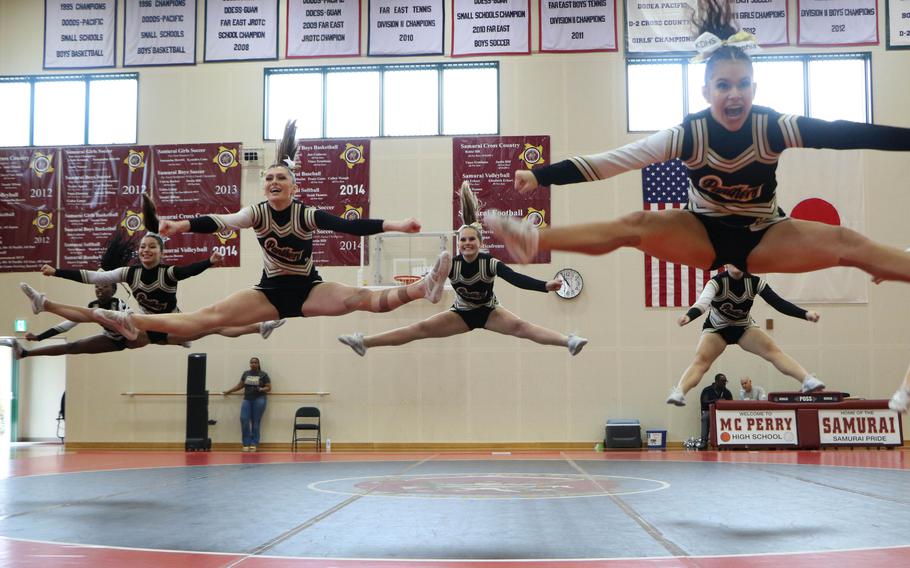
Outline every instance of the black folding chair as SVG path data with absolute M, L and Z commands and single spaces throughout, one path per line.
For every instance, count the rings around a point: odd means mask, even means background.
M 293 453 L 297 451 L 298 441 L 315 441 L 317 451 L 321 451 L 321 419 L 320 410 L 315 407 L 299 407 L 295 414 L 293 430 L 292 449 Z M 299 434 L 306 434 L 311 432 L 315 432 L 315 437 L 303 436 Z

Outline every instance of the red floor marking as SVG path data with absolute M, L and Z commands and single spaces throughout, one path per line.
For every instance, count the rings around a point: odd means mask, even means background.
M 44 568 L 51 566 L 64 568 L 89 566 L 96 568 L 129 566 L 133 568 L 211 568 L 233 566 L 240 568 L 413 568 L 421 567 L 440 568 L 475 568 L 483 566 L 502 568 L 619 568 L 727 568 L 848 568 L 878 566 L 899 567 L 910 566 L 910 547 L 818 553 L 747 556 L 588 560 L 504 561 L 382 560 L 351 560 L 300 558 L 246 557 L 242 555 L 175 552 L 80 546 L 16 540 L 0 537 L 0 565 L 21 568 Z
M 164 566 L 172 568 L 221 568 L 239 560 L 242 556 L 223 554 L 204 554 L 158 551 L 152 551 L 69 545 L 16 540 L 0 537 L 0 565 L 21 568 L 61 568 L 90 566 L 100 568 L 106 567 L 157 568 Z
M 435 461 L 488 460 L 493 461 L 538 460 L 559 461 L 569 458 L 577 461 L 600 460 L 747 463 L 809 465 L 895 469 L 910 469 L 910 449 L 897 450 L 807 451 L 768 451 L 760 452 L 722 451 L 686 452 L 682 451 L 620 452 L 513 452 L 509 455 L 493 455 L 489 452 L 422 452 L 406 453 L 402 452 L 310 453 L 289 453 L 269 452 L 253 453 L 231 452 L 119 452 L 83 451 L 50 456 L 18 457 L 0 464 L 0 478 L 59 473 L 102 470 L 225 465 L 259 463 L 282 463 L 336 461 L 418 461 L 430 458 Z

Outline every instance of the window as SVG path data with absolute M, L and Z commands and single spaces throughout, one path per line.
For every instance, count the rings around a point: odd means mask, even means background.
M 4 126 L 0 131 L 0 146 L 34 146 L 135 143 L 137 139 L 138 91 L 138 73 L 120 74 L 26 76 L 20 77 L 0 77 L 0 121 Z
M 753 56 L 754 81 L 756 85 L 754 104 L 773 108 L 779 112 L 804 115 L 827 120 L 843 119 L 861 122 L 871 122 L 871 58 L 869 53 L 841 53 L 837 54 Z M 678 124 L 686 114 L 700 111 L 708 106 L 702 94 L 705 70 L 705 64 L 694 64 L 683 58 L 627 59 L 628 131 L 653 131 Z
M 480 62 L 473 63 L 400 64 L 265 69 L 265 82 L 263 138 L 279 139 L 286 120 L 296 118 L 298 122 L 298 136 L 302 138 L 424 136 L 472 134 L 499 134 L 498 62 Z

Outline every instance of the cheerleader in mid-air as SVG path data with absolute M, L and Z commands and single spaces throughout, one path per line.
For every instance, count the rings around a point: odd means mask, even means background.
M 506 217 L 494 217 L 490 224 L 515 258 L 524 263 L 540 250 L 563 250 L 599 255 L 624 247 L 633 247 L 664 261 L 705 269 L 731 264 L 752 273 L 801 273 L 837 266 L 855 266 L 880 279 L 910 282 L 910 255 L 895 247 L 883 245 L 845 227 L 788 217 L 778 205 L 776 197 L 778 160 L 783 152 L 798 148 L 910 150 L 910 129 L 844 121 L 828 121 L 787 114 L 751 104 L 755 95 L 752 60 L 743 48 L 756 45 L 754 35 L 737 30 L 730 1 L 701 0 L 697 23 L 702 34 L 696 44 L 706 62 L 703 93 L 711 107 L 685 117 L 682 123 L 615 150 L 579 157 L 515 174 L 515 189 L 522 193 L 553 184 L 561 185 L 606 179 L 631 170 L 677 158 L 684 162 L 689 182 L 688 204 L 685 210 L 638 211 L 613 220 L 538 229 Z
M 779 312 L 800 319 L 816 322 L 821 318 L 817 312 L 803 309 L 783 299 L 774 292 L 764 279 L 744 272 L 728 264 L 723 272 L 709 280 L 697 302 L 677 322 L 681 327 L 708 311 L 694 361 L 686 370 L 679 382 L 667 399 L 668 404 L 684 406 L 686 393 L 696 386 L 714 362 L 728 345 L 737 344 L 743 349 L 759 356 L 772 363 L 780 372 L 793 378 L 801 383 L 801 391 L 805 393 L 823 389 L 824 383 L 808 372 L 790 356 L 783 352 L 773 339 L 756 325 L 750 314 L 755 297 L 759 296 Z
M 41 267 L 42 274 L 100 286 L 116 285 L 123 282 L 129 287 L 142 312 L 148 314 L 173 313 L 179 312 L 177 305 L 177 288 L 179 282 L 202 273 L 209 268 L 222 262 L 222 254 L 215 252 L 206 260 L 186 265 L 169 265 L 161 263 L 164 246 L 162 237 L 154 232 L 158 227 L 157 214 L 151 200 L 143 196 L 145 225 L 152 231 L 142 237 L 138 245 L 138 264 L 129 264 L 136 253 L 134 240 L 118 230 L 109 241 L 101 263 L 107 270 L 96 271 L 60 269 L 47 265 Z M 215 328 L 185 335 L 161 333 L 153 331 L 126 337 L 125 347 L 136 348 L 150 344 L 188 346 L 188 342 L 211 334 L 233 337 L 256 333 L 267 339 L 274 329 L 282 325 L 284 320 L 273 320 L 245 326 Z M 94 322 L 92 309 L 55 302 L 23 282 L 21 288 L 29 298 L 35 315 L 45 310 L 78 323 Z M 119 343 L 102 346 L 99 340 L 96 353 L 122 350 Z M 129 314 L 131 310 L 107 309 L 112 313 Z M 116 330 L 115 326 L 101 323 L 107 330 Z
M 558 290 L 562 284 L 560 280 L 542 281 L 516 272 L 504 263 L 481 250 L 483 243 L 482 228 L 478 220 L 478 203 L 467 182 L 460 188 L 463 224 L 458 233 L 459 254 L 454 257 L 448 276 L 455 292 L 455 301 L 450 310 L 437 314 L 417 323 L 375 335 L 365 336 L 361 333 L 339 336 L 338 340 L 349 346 L 362 357 L 370 347 L 402 345 L 419 339 L 448 337 L 480 328 L 533 341 L 540 344 L 566 347 L 573 356 L 580 352 L 588 340 L 573 334 L 565 335 L 525 321 L 500 305 L 493 291 L 494 282 L 497 275 L 518 288 L 547 293 Z
M 312 257 L 312 239 L 316 230 L 329 230 L 358 235 L 369 235 L 386 231 L 419 232 L 420 224 L 413 218 L 400 221 L 369 219 L 344 219 L 293 199 L 296 189 L 293 160 L 296 155 L 295 123 L 289 122 L 278 148 L 278 161 L 266 170 L 263 189 L 266 200 L 229 215 L 207 215 L 180 221 L 161 220 L 161 233 L 166 236 L 186 232 L 215 233 L 227 227 L 236 229 L 253 228 L 263 252 L 264 269 L 259 284 L 253 288 L 237 292 L 210 306 L 189 313 L 133 314 L 96 309 L 93 314 L 99 323 L 112 326 L 128 338 L 148 329 L 183 336 L 191 336 L 227 326 L 239 326 L 270 319 L 293 317 L 338 316 L 355 311 L 386 312 L 417 299 L 426 298 L 434 303 L 439 301 L 444 281 L 451 265 L 451 256 L 446 252 L 440 255 L 430 273 L 417 283 L 382 291 L 375 291 L 321 280 Z

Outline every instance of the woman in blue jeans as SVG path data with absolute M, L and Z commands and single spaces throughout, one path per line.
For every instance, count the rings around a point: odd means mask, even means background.
M 243 372 L 240 381 L 231 389 L 222 393 L 226 395 L 244 389 L 244 395 L 240 415 L 243 451 L 257 451 L 260 437 L 260 423 L 266 408 L 267 393 L 271 391 L 271 381 L 267 373 L 261 371 L 258 357 L 251 357 L 250 362 L 250 369 Z

